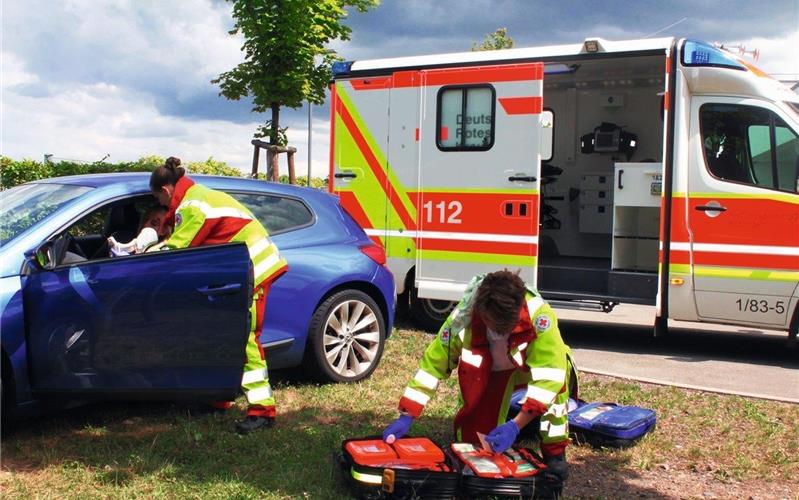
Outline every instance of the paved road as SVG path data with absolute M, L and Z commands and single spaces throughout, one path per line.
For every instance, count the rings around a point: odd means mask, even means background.
M 610 314 L 565 310 L 557 311 L 564 337 L 573 350 L 577 364 L 581 370 L 651 382 L 725 393 L 737 394 L 799 403 L 799 351 L 785 349 L 787 333 L 745 328 L 712 326 L 678 322 L 670 323 L 670 335 L 663 339 L 654 339 L 650 332 L 654 313 L 652 308 L 633 306 L 619 306 Z

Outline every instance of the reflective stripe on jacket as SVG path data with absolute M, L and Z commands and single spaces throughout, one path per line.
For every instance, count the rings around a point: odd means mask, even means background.
M 280 255 L 278 249 L 271 241 L 266 230 L 250 211 L 227 193 L 217 191 L 195 183 L 187 177 L 183 177 L 177 182 L 166 218 L 174 223 L 174 231 L 164 246 L 172 249 L 233 242 L 243 242 L 247 245 L 253 267 L 255 287 L 272 280 L 287 270 L 287 263 Z
M 476 276 L 469 284 L 462 299 L 442 326 L 434 340 L 427 347 L 418 370 L 405 389 L 399 405 L 401 411 L 415 417 L 420 415 L 442 379 L 448 378 L 452 370 L 458 367 L 459 373 L 461 409 L 455 419 L 456 429 L 460 419 L 476 409 L 491 373 L 492 361 L 482 319 L 471 314 L 474 295 L 484 276 Z M 557 395 L 567 390 L 567 372 L 571 370 L 570 350 L 562 340 L 554 313 L 548 304 L 532 289 L 528 288 L 526 302 L 520 312 L 519 322 L 510 335 L 508 356 L 521 373 L 514 379 L 527 384 L 527 396 L 522 402 L 522 410 L 539 415 L 546 413 L 555 402 Z

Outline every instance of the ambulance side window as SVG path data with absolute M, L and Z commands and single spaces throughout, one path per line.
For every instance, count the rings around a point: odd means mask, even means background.
M 438 94 L 436 139 L 438 148 L 443 151 L 485 151 L 492 148 L 494 141 L 495 107 L 495 89 L 489 85 L 471 85 L 469 86 L 453 86 L 443 87 Z
M 797 192 L 797 170 L 799 170 L 799 138 L 779 116 L 769 110 L 752 106 L 725 104 L 705 104 L 700 109 L 700 125 L 707 167 L 712 175 L 722 180 L 753 185 L 765 188 L 793 192 Z

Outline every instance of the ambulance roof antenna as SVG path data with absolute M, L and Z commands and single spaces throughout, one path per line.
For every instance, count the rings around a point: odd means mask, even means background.
M 663 28 L 649 34 L 641 38 L 645 39 L 649 38 L 664 31 L 677 25 L 689 19 L 687 18 L 689 17 L 683 17 L 683 18 Z
M 760 53 L 759 49 L 747 50 L 745 46 L 741 44 L 729 45 L 722 43 L 715 44 L 720 48 L 728 51 L 736 53 L 741 56 L 750 56 L 756 62 L 759 58 Z

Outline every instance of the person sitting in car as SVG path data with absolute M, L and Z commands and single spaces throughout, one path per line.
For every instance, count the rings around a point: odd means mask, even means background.
M 167 212 L 167 208 L 162 206 L 155 206 L 146 211 L 142 218 L 137 236 L 127 243 L 119 242 L 112 236 L 108 238 L 109 252 L 111 257 L 124 256 L 133 254 L 144 253 L 145 251 L 157 249 L 161 242 L 165 241 L 171 234 L 171 226 L 165 223 Z

